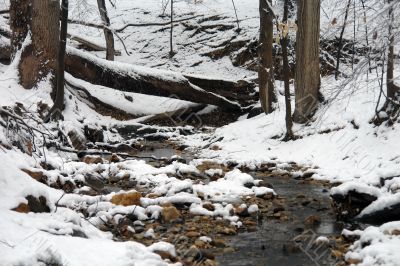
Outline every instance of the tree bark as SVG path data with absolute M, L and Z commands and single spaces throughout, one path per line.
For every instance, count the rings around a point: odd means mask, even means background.
M 389 101 L 394 99 L 396 95 L 396 94 L 400 89 L 400 87 L 396 86 L 394 82 L 394 56 L 395 58 L 394 49 L 394 40 L 395 42 L 393 29 L 394 19 L 394 11 L 392 7 L 390 7 L 389 12 L 389 50 L 388 54 L 387 73 L 387 96 L 388 100 L 387 103 L 388 105 Z M 392 0 L 388 0 L 389 4 L 393 1 Z
M 285 140 L 289 140 L 294 139 L 294 135 L 292 129 L 293 125 L 292 116 L 291 102 L 290 91 L 290 69 L 288 57 L 288 48 L 289 36 L 287 32 L 286 36 L 282 36 L 281 43 L 282 47 L 283 65 L 284 84 L 285 98 L 286 114 L 285 118 L 286 126 L 286 133 Z M 288 21 L 289 12 L 290 4 L 289 0 L 285 0 L 284 5 L 283 23 L 286 24 Z
M 295 70 L 295 78 L 296 100 L 295 112 L 293 118 L 296 123 L 306 123 L 316 111 L 319 97 L 320 79 L 319 52 L 320 28 L 320 0 L 298 0 L 298 28 L 296 44 L 296 54 L 297 60 Z
M 68 0 L 62 0 L 61 7 L 61 27 L 59 39 L 58 54 L 57 60 L 56 85 L 54 105 L 53 106 L 49 113 L 49 119 L 51 115 L 51 117 L 57 119 L 61 117 L 62 110 L 64 109 L 64 99 L 65 67 L 65 61 L 66 41 L 67 37 L 68 17 L 68 4 L 69 6 Z
M 11 28 L 13 32 L 11 41 L 14 52 L 21 48 L 23 42 L 28 34 L 29 29 L 31 32 L 31 42 L 24 48 L 19 65 L 20 84 L 24 87 L 29 89 L 35 86 L 38 81 L 50 74 L 54 75 L 56 66 L 58 34 L 59 32 L 59 2 L 50 0 L 18 0 L 16 1 L 11 1 L 10 12 Z
M 273 48 L 273 15 L 272 10 L 268 9 L 271 5 L 271 0 L 259 0 L 260 23 L 259 52 L 260 66 L 258 75 L 259 77 L 259 93 L 261 105 L 265 113 L 271 113 L 273 110 L 273 103 L 276 102 L 276 97 L 274 89 L 274 77 Z
M 32 4 L 32 0 L 14 0 L 10 2 L 10 27 L 12 31 L 11 39 L 12 57 L 22 46 L 22 44 L 27 36 L 31 18 Z
M 107 50 L 106 53 L 106 59 L 112 61 L 114 60 L 115 51 L 114 38 L 112 31 L 109 29 L 110 25 L 110 21 L 106 7 L 105 0 L 97 0 L 99 12 L 103 23 L 105 27 L 104 32 Z

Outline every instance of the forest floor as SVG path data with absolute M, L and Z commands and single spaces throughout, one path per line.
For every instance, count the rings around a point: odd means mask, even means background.
M 377 222 L 376 216 L 390 217 L 383 210 L 393 210 L 400 202 L 400 149 L 399 124 L 375 126 L 369 122 L 374 117 L 379 88 L 379 77 L 361 73 L 354 80 L 336 79 L 329 75 L 322 77 L 321 89 L 326 101 L 307 125 L 294 125 L 297 140 L 286 142 L 282 141 L 285 132 L 283 84 L 277 80 L 278 101 L 276 111 L 269 115 L 260 114 L 248 119 L 246 114 L 232 115 L 210 106 L 193 113 L 194 120 L 189 121 L 172 112 L 192 107 L 193 103 L 174 98 L 159 97 L 118 91 L 79 80 L 67 74 L 68 81 L 82 86 L 103 102 L 126 112 L 134 117 L 118 119 L 102 114 L 67 85 L 64 122 L 38 123 L 42 110 L 51 105 L 49 80 L 43 80 L 37 88 L 27 91 L 18 85 L 17 67 L 15 61 L 10 65 L 0 64 L 0 104 L 21 115 L 31 127 L 41 130 L 45 135 L 22 128 L 12 119 L 2 116 L 0 120 L 0 265 L 146 265 L 280 265 L 399 265 L 400 227 L 399 217 Z M 186 1 L 178 1 L 176 7 L 177 20 L 199 14 L 204 16 L 176 25 L 175 49 L 177 53 L 171 60 L 168 56 L 169 28 L 129 27 L 119 34 L 128 48 L 129 55 L 125 53 L 122 43 L 117 41 L 117 49 L 122 52 L 115 61 L 131 64 L 230 80 L 245 80 L 251 82 L 257 79 L 254 42 L 258 34 L 258 2 L 253 0 L 236 1 L 241 30 L 237 30 L 230 0 L 203 0 L 196 4 Z M 109 6 L 113 27 L 118 28 L 129 22 L 168 21 L 168 16 L 161 16 L 163 8 L 159 0 L 138 1 L 120 0 L 115 8 Z M 329 24 L 341 11 L 342 1 L 323 1 L 322 30 L 323 38 L 333 38 L 339 29 Z M 95 2 L 72 1 L 71 18 L 99 23 Z M 102 31 L 72 24 L 70 33 L 100 44 L 104 43 Z M 150 123 L 142 123 L 145 119 L 157 114 L 167 114 Z M 331 204 L 331 196 L 344 199 L 343 205 Z M 85 51 L 103 59 L 104 52 Z M 84 50 L 76 41 L 69 41 L 69 45 Z M 2 15 L 0 25 L 7 28 L 7 19 Z M 355 199 L 362 205 L 345 205 Z M 361 216 L 372 218 L 367 222 L 359 222 Z M 350 65 L 343 65 L 344 72 L 350 70 Z M 86 152 L 77 152 L 84 145 Z M 1 37 L 0 44 L 9 41 Z

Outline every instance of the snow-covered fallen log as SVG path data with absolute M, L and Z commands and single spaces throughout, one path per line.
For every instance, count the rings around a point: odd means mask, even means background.
M 198 103 L 215 105 L 225 110 L 236 111 L 241 111 L 242 109 L 240 104 L 215 93 L 207 91 L 201 87 L 194 85 L 188 78 L 181 74 L 174 72 L 154 69 L 117 62 L 112 62 L 98 58 L 89 54 L 70 47 L 68 47 L 66 61 L 66 71 L 77 78 L 82 79 L 94 84 L 110 87 L 122 91 L 139 93 L 151 95 L 169 97 Z M 218 86 L 224 84 L 224 81 L 219 81 Z M 198 78 L 196 78 L 196 83 L 199 83 Z M 204 87 L 210 88 L 209 85 Z

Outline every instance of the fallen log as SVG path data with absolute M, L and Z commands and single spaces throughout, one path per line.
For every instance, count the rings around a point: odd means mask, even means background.
M 243 111 L 239 103 L 228 99 L 215 93 L 208 91 L 190 82 L 189 79 L 181 74 L 169 71 L 159 70 L 148 68 L 117 62 L 112 62 L 98 58 L 90 54 L 83 52 L 68 46 L 67 53 L 65 62 L 67 71 L 75 77 L 91 83 L 108 87 L 123 91 L 174 98 L 198 103 L 214 105 L 226 110 L 235 111 Z
M 66 88 L 76 97 L 81 101 L 87 104 L 91 108 L 95 110 L 96 112 L 105 116 L 110 116 L 116 119 L 121 120 L 125 120 L 134 119 L 138 117 L 128 113 L 122 110 L 101 101 L 97 98 L 90 94 L 88 90 L 81 86 L 75 83 L 66 76 Z
M 107 48 L 103 46 L 99 45 L 81 37 L 75 35 L 67 34 L 67 37 L 71 40 L 73 40 L 79 43 L 84 48 L 89 51 L 99 51 L 104 52 L 102 51 L 107 51 Z M 116 50 L 115 49 L 114 54 L 119 56 L 121 55 L 121 51 Z
M 243 80 L 236 81 L 232 81 L 212 78 L 201 76 L 194 75 L 184 74 L 184 77 L 188 79 L 190 83 L 191 83 L 205 90 L 222 96 L 230 100 L 238 102 L 243 106 L 247 106 L 252 104 L 258 100 L 258 95 L 255 89 L 256 85 L 254 83 Z
M 76 77 L 91 83 L 108 87 L 123 91 L 141 93 L 150 95 L 170 97 L 197 103 L 215 105 L 225 110 L 230 110 L 241 111 L 241 106 L 245 107 L 258 100 L 254 89 L 255 84 L 245 81 L 231 81 L 204 77 L 192 75 L 183 75 L 169 71 L 153 70 L 149 68 L 137 67 L 127 64 L 115 62 L 109 62 L 96 57 L 73 48 L 68 47 L 66 59 L 66 71 Z M 8 45 L 0 47 L 0 61 L 9 62 L 11 54 L 11 47 Z M 140 70 L 137 74 L 134 70 Z M 141 77 L 139 72 L 142 72 Z

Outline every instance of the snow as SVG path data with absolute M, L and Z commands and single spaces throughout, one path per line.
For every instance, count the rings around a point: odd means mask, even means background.
M 32 265 L 47 261 L 56 261 L 60 263 L 71 265 L 124 265 L 128 264 L 143 265 L 166 265 L 159 256 L 152 253 L 153 248 L 147 248 L 143 245 L 133 242 L 113 242 L 110 234 L 102 232 L 86 221 L 82 215 L 70 209 L 59 207 L 56 212 L 54 202 L 60 199 L 62 195 L 61 191 L 50 188 L 45 185 L 35 181 L 19 169 L 35 165 L 37 163 L 32 158 L 15 151 L 0 151 L 1 168 L 0 185 L 0 214 L 2 218 L 0 225 L 0 256 L 2 260 L 2 265 Z M 26 202 L 25 198 L 27 195 L 40 196 L 45 196 L 52 213 L 36 213 L 22 214 L 9 210 L 16 207 L 21 203 Z M 80 198 L 79 202 L 86 202 L 92 198 L 76 195 L 70 198 L 65 197 L 63 202 L 73 205 L 72 198 Z M 88 238 L 70 236 L 74 231 L 82 231 Z
M 253 213 L 258 212 L 259 209 L 258 206 L 259 205 L 253 204 L 248 207 L 248 211 L 250 214 Z
M 400 258 L 398 250 L 400 245 L 400 222 L 397 221 L 384 224 L 381 227 L 371 226 L 362 231 L 352 232 L 344 232 L 345 235 L 357 235 L 361 238 L 355 242 L 350 248 L 350 250 L 346 255 L 346 260 L 352 259 L 359 260 L 362 262 L 356 265 L 365 266 L 380 265 L 393 266 L 398 265 Z M 397 235 L 395 232 L 397 229 Z
M 240 218 L 230 213 L 242 196 L 259 196 L 275 192 L 269 188 L 253 186 L 258 181 L 237 169 L 224 174 L 221 169 L 209 169 L 204 173 L 209 176 L 220 175 L 220 179 L 207 183 L 197 182 L 177 177 L 187 173 L 200 174 L 196 167 L 203 159 L 195 160 L 187 164 L 175 163 L 165 167 L 157 168 L 138 160 L 90 165 L 75 161 L 76 157 L 47 150 L 43 152 L 47 160 L 55 169 L 42 172 L 52 181 L 84 181 L 86 174 L 99 171 L 102 179 L 112 174 L 123 175 L 128 174 L 130 179 L 148 185 L 158 198 L 141 198 L 141 206 L 115 206 L 109 201 L 115 193 L 101 196 L 63 195 L 62 191 L 51 188 L 36 181 L 20 170 L 39 168 L 41 158 L 24 154 L 15 148 L 7 150 L 1 146 L 10 146 L 14 137 L 0 126 L 0 256 L 4 265 L 30 265 L 55 260 L 71 265 L 167 265 L 154 251 L 165 251 L 176 257 L 173 245 L 161 242 L 148 247 L 132 241 L 122 242 L 113 241 L 111 234 L 100 231 L 94 225 L 102 224 L 101 219 L 120 219 L 122 214 L 135 213 L 141 221 L 160 218 L 163 203 L 188 203 L 192 214 L 205 215 L 228 220 L 237 226 L 241 225 Z M 263 114 L 250 119 L 243 117 L 238 121 L 217 130 L 210 136 L 208 132 L 175 139 L 195 150 L 203 150 L 199 157 L 225 164 L 232 162 L 253 169 L 274 161 L 277 171 L 289 171 L 292 161 L 302 167 L 293 174 L 300 176 L 306 173 L 313 173 L 313 178 L 342 184 L 333 188 L 331 193 L 344 195 L 352 190 L 376 196 L 377 200 L 363 210 L 360 216 L 400 203 L 400 148 L 398 124 L 377 126 L 370 123 L 375 114 L 379 85 L 376 74 L 365 74 L 361 62 L 354 68 L 357 75 L 352 81 L 335 79 L 330 76 L 321 78 L 321 89 L 328 103 L 320 106 L 315 118 L 307 126 L 295 124 L 294 131 L 300 140 L 285 142 L 281 141 L 285 131 L 285 113 L 283 96 L 279 94 L 276 112 L 268 115 Z M 215 60 L 203 55 L 220 48 L 226 43 L 247 42 L 258 37 L 258 0 L 235 1 L 242 30 L 239 34 L 234 28 L 223 31 L 196 32 L 180 24 L 175 27 L 174 43 L 177 54 L 169 60 L 169 33 L 161 28 L 131 27 L 119 34 L 127 45 L 130 55 L 126 54 L 117 37 L 116 46 L 123 54 L 116 57 L 117 63 L 101 62 L 104 66 L 131 76 L 165 77 L 166 81 L 186 81 L 181 72 L 228 80 L 251 80 L 257 76 L 255 72 L 233 65 L 228 55 Z M 361 236 L 345 257 L 363 260 L 359 265 L 398 265 L 400 237 L 390 233 L 400 229 L 400 222 L 391 222 L 378 227 L 372 226 L 364 230 L 344 233 Z M 102 86 L 93 85 L 66 74 L 67 81 L 84 87 L 96 98 L 131 114 L 142 116 L 152 115 L 189 107 L 195 104 L 181 100 L 116 91 Z M 33 114 L 39 101 L 51 105 L 49 78 L 42 79 L 37 88 L 27 91 L 18 85 L 17 63 L 21 53 L 17 53 L 15 61 L 9 66 L 0 65 L 0 106 L 8 106 L 21 101 Z M 65 121 L 59 124 L 50 124 L 48 128 L 59 128 L 66 132 L 73 130 L 82 136 L 82 126 L 88 124 L 112 128 L 116 125 L 134 124 L 141 119 L 122 122 L 93 112 L 90 105 L 79 101 L 70 91 L 66 91 Z M 162 1 L 156 0 L 139 1 L 119 0 L 115 9 L 107 2 L 113 29 L 119 28 L 127 23 L 164 22 L 170 18 L 157 16 L 162 12 Z M 191 16 L 191 12 L 208 18 L 219 15 L 221 19 L 201 22 L 201 18 L 191 20 L 186 23 L 195 27 L 218 24 L 235 25 L 235 16 L 230 0 L 204 0 L 195 5 L 192 1 L 177 1 L 175 8 L 177 19 Z M 333 1 L 323 0 L 322 22 L 321 29 L 323 39 L 332 38 L 341 30 L 342 22 L 332 25 L 333 18 L 341 18 L 345 1 Z M 96 1 L 71 1 L 71 18 L 99 23 Z M 51 212 L 22 214 L 10 210 L 27 201 L 27 195 L 46 197 Z M 103 31 L 71 24 L 70 33 L 104 45 Z M 387 17 L 381 14 L 371 16 L 373 11 L 382 9 L 383 1 L 373 1 L 367 6 L 368 20 L 377 22 L 369 30 L 381 33 L 377 25 Z M 98 63 L 106 56 L 104 52 L 83 52 L 75 48 L 77 43 L 69 40 L 68 53 L 78 54 Z M 121 142 L 121 137 L 110 129 L 105 131 L 106 142 Z M 359 40 L 364 41 L 362 19 L 356 19 Z M 91 217 L 87 220 L 78 210 L 79 206 L 86 208 Z M 217 144 L 220 150 L 203 149 L 210 143 Z M 351 39 L 353 27 L 348 26 L 344 36 Z M 258 205 L 249 205 L 248 213 L 258 212 Z M 0 27 L 8 28 L 7 19 L 0 17 Z M 202 207 L 205 202 L 213 204 L 214 212 Z M 209 106 L 200 113 L 215 111 L 215 106 Z M 276 81 L 277 91 L 283 91 L 283 83 Z M 84 233 L 87 238 L 72 236 L 78 231 Z M 343 65 L 343 71 L 350 74 L 351 68 Z M 155 232 L 150 229 L 145 233 L 152 238 Z M 380 112 L 380 118 L 386 117 L 388 113 Z M 212 241 L 204 236 L 200 240 L 207 242 Z M 206 201 L 200 199 L 199 194 L 204 194 Z M 7 1 L 2 1 L 0 5 L 8 6 Z M 7 41 L 1 37 L 0 46 Z M 85 186 L 79 191 L 90 190 Z M 30 121 L 36 128 L 41 126 Z M 372 45 L 380 46 L 375 40 Z M 31 41 L 28 37 L 24 45 Z

